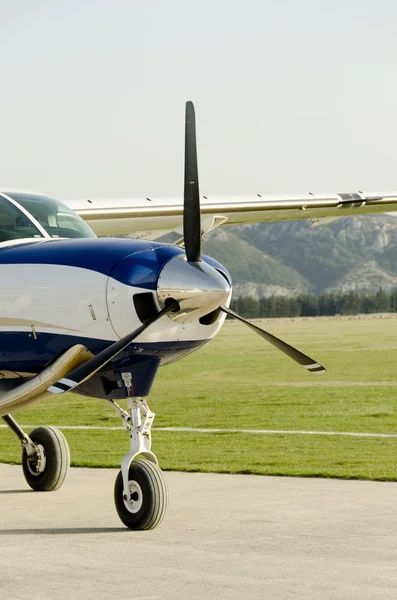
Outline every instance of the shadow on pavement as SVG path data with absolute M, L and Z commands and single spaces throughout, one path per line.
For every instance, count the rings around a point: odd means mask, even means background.
M 0 490 L 0 495 L 5 494 L 18 494 L 31 493 L 34 491 L 31 489 L 20 489 L 16 490 Z
M 90 528 L 86 527 L 79 528 L 36 528 L 30 529 L 26 528 L 16 529 L 0 529 L 0 536 L 5 535 L 19 535 L 17 534 L 25 535 L 29 534 L 30 535 L 54 535 L 77 534 L 91 534 L 112 533 L 125 532 L 129 533 L 132 531 L 125 527 L 94 527 Z

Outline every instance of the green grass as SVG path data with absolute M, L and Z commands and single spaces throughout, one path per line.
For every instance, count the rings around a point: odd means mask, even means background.
M 276 320 L 263 322 L 263 326 L 309 354 L 328 368 L 326 376 L 313 376 L 265 343 L 249 330 L 234 322 L 228 322 L 216 339 L 199 351 L 172 365 L 160 369 L 150 397 L 150 406 L 157 414 L 154 426 L 181 426 L 188 427 L 397 433 L 397 412 L 396 405 L 397 319 L 368 318 L 364 319 L 344 319 Z M 153 447 L 164 469 L 224 472 L 397 480 L 397 439 L 286 435 L 209 434 L 153 431 Z M 15 414 L 21 424 L 85 425 L 118 426 L 120 422 L 115 412 L 104 402 L 69 394 L 36 404 Z M 128 448 L 128 437 L 125 431 L 64 430 L 71 447 L 72 465 L 117 467 Z M 20 450 L 16 438 L 7 430 L 0 430 L 0 461 L 19 462 Z

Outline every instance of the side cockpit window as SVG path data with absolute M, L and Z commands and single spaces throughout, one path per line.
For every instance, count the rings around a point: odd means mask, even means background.
M 0 197 L 0 243 L 13 240 L 32 238 L 43 238 L 42 234 L 23 212 L 10 202 L 1 196 Z
M 7 193 L 7 195 L 19 204 L 34 217 L 34 218 L 52 238 L 83 238 L 96 237 L 88 225 L 75 213 L 64 204 L 52 198 L 45 196 L 33 194 L 17 193 Z

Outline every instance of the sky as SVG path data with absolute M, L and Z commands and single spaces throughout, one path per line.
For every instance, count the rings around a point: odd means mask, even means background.
M 181 196 L 183 185 L 184 101 L 193 100 L 196 107 L 201 194 L 231 194 L 397 190 L 397 3 L 393 0 L 243 0 L 69 0 L 65 2 L 50 0 L 0 0 L 0 186 L 29 188 L 66 199 L 96 196 Z

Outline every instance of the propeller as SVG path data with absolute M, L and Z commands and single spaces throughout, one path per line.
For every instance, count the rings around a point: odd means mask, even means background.
M 144 331 L 166 314 L 177 320 L 197 318 L 218 309 L 242 322 L 267 341 L 312 373 L 317 374 L 325 373 L 326 369 L 311 358 L 275 336 L 253 324 L 222 304 L 230 294 L 230 287 L 220 272 L 201 260 L 201 224 L 196 135 L 195 114 L 193 103 L 189 101 L 186 105 L 185 138 L 184 208 L 183 223 L 184 242 L 186 261 L 179 256 L 172 259 L 163 267 L 157 286 L 158 299 L 163 308 L 154 316 L 146 321 L 137 329 L 125 336 L 49 387 L 47 391 L 58 394 L 71 390 L 89 379 L 119 354 Z
M 279 338 L 262 329 L 245 319 L 229 308 L 221 305 L 220 310 L 242 322 L 263 338 L 292 359 L 314 374 L 322 374 L 326 373 L 326 369 L 322 365 L 292 346 L 288 344 Z
M 195 112 L 193 103 L 189 100 L 186 104 L 185 131 L 185 169 L 184 192 L 184 208 L 183 223 L 185 254 L 188 262 L 199 262 L 201 255 L 201 226 L 200 203 L 198 173 Z M 325 368 L 314 360 L 282 340 L 251 323 L 230 309 L 222 305 L 218 308 L 237 319 L 249 327 L 256 333 L 312 373 L 321 374 L 326 372 Z
M 161 317 L 170 312 L 175 312 L 179 310 L 179 303 L 175 300 L 169 298 L 165 307 L 154 316 L 144 322 L 139 328 L 128 334 L 99 353 L 82 365 L 73 370 L 65 377 L 61 379 L 48 388 L 47 391 L 52 393 L 59 394 L 70 391 L 90 378 L 112 360 L 120 353 L 134 340 L 151 325 L 160 319 Z
M 193 103 L 189 100 L 186 104 L 185 131 L 185 161 L 184 184 L 184 206 L 183 223 L 184 243 L 186 258 L 188 262 L 196 262 L 200 261 L 201 255 L 201 226 L 200 203 L 198 175 L 197 153 L 195 112 Z

